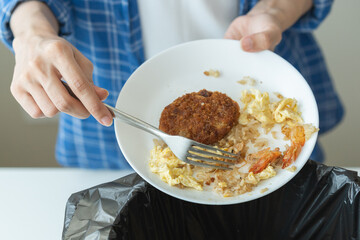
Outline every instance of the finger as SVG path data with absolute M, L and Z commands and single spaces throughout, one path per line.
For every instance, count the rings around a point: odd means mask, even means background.
M 90 82 L 94 82 L 92 80 L 93 68 L 94 70 L 92 62 L 87 58 L 76 48 L 72 46 L 72 48 L 74 52 L 74 57 L 76 61 L 80 67 L 82 71 L 83 71 L 87 78 Z
M 108 97 L 109 93 L 106 89 L 101 88 L 94 85 L 94 87 L 95 91 L 99 98 L 99 100 L 103 101 L 104 100 Z M 75 94 L 73 92 L 69 85 L 64 81 L 60 82 L 62 83 L 68 92 L 69 92 L 72 97 L 78 100 L 79 100 Z
M 32 68 L 32 78 L 35 78 L 35 81 L 27 81 L 24 87 L 33 95 L 40 108 L 44 111 L 49 105 L 45 104 L 48 98 L 52 104 L 58 111 L 63 112 L 72 116 L 83 119 L 89 117 L 90 114 L 79 100 L 72 98 L 68 91 L 64 87 L 61 83 L 60 78 L 61 76 L 56 69 L 52 66 L 45 68 L 41 68 L 41 66 Z M 49 111 L 49 115 L 53 115 L 50 113 L 55 110 L 51 109 Z M 39 90 L 39 87 L 42 88 L 43 91 Z M 47 115 L 46 113 L 43 114 Z
M 252 52 L 256 52 L 264 50 L 272 50 L 280 41 L 281 35 L 274 31 L 264 31 L 262 32 L 253 34 L 245 37 L 241 39 L 241 45 L 244 51 Z
M 101 88 L 97 86 L 94 86 L 95 91 L 100 100 L 103 101 L 109 96 L 109 92 L 105 89 Z
M 82 70 L 85 74 L 86 75 L 89 82 L 93 83 L 92 78 L 93 69 L 94 69 L 92 62 L 86 57 L 77 49 L 74 47 L 72 47 L 75 54 L 74 55 L 75 59 L 79 65 Z M 107 90 L 96 86 L 93 87 L 95 87 L 95 91 L 101 101 L 105 100 L 108 96 L 109 94 Z
M 103 101 L 108 97 L 109 93 L 106 89 L 101 88 L 94 85 L 93 86 L 96 93 L 99 98 L 100 101 Z M 79 100 L 78 98 L 73 92 L 69 85 L 62 79 L 62 83 L 65 87 L 72 97 L 78 100 Z
M 45 116 L 33 98 L 29 93 L 25 92 L 21 92 L 16 95 L 14 95 L 15 98 L 21 106 L 32 118 L 36 119 L 45 117 Z
M 224 38 L 227 39 L 240 40 L 242 37 L 242 35 L 239 29 L 238 30 L 234 24 L 231 24 L 225 33 Z
M 10 90 L 12 94 L 16 100 L 20 105 L 31 117 L 35 119 L 38 118 L 43 118 L 44 116 L 43 112 L 41 110 L 38 106 L 33 98 L 24 87 L 24 84 L 19 84 L 19 79 L 23 79 L 25 80 L 21 82 L 28 82 L 31 78 L 30 79 L 30 74 L 22 74 L 22 77 L 19 76 L 17 65 L 15 65 L 14 73 L 12 81 L 10 88 Z
M 110 126 L 112 123 L 112 116 L 110 112 L 100 100 L 96 93 L 92 83 L 88 82 L 86 75 L 85 75 L 76 61 L 72 53 L 63 51 L 63 55 L 56 60 L 55 66 L 63 77 L 67 82 L 74 93 L 79 99 L 92 116 L 93 115 L 96 120 L 105 126 Z
M 50 118 L 55 116 L 59 111 L 56 107 L 52 102 L 45 91 L 40 84 L 33 84 L 30 88 L 29 90 L 33 98 L 37 105 L 45 116 Z
M 45 91 L 46 91 L 50 99 L 59 111 L 66 113 L 74 117 L 82 119 L 89 117 L 90 113 L 81 102 L 77 99 L 71 96 L 71 95 L 61 82 L 58 75 L 56 73 L 54 68 L 51 73 L 52 74 L 48 74 L 48 79 L 44 80 L 44 78 L 41 82 Z
M 225 33 L 224 38 L 227 39 L 240 40 L 243 36 L 242 32 L 243 32 L 241 28 L 244 22 L 244 18 L 242 17 L 237 17 L 237 18 L 233 20 L 231 24 L 229 26 Z

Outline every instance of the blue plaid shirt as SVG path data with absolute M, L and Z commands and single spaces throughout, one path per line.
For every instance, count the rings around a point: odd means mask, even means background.
M 41 0 L 48 5 L 60 23 L 60 34 L 70 42 L 86 56 L 94 65 L 93 80 L 95 85 L 109 90 L 110 95 L 105 101 L 113 106 L 122 87 L 131 74 L 144 60 L 144 55 L 139 14 L 136 0 Z M 297 68 L 308 82 L 314 92 L 319 109 L 320 117 L 320 133 L 324 133 L 335 126 L 341 119 L 343 115 L 343 108 L 335 91 L 322 54 L 311 32 L 317 27 L 330 11 L 333 0 L 314 0 L 314 7 L 284 33 L 281 43 L 276 47 L 275 52 L 287 60 Z M 66 166 L 89 168 L 106 168 L 121 169 L 130 168 L 118 146 L 113 127 L 104 127 L 96 122 L 93 117 L 82 120 L 61 113 L 56 150 L 56 156 L 59 163 Z M 13 38 L 9 25 L 11 14 L 20 0 L 0 0 L 1 11 L 0 16 L 0 37 L 10 49 Z M 257 0 L 239 0 L 239 15 L 244 15 L 256 4 Z

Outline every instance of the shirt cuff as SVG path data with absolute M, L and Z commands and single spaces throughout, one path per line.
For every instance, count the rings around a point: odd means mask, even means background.
M 312 8 L 301 17 L 289 30 L 293 30 L 303 32 L 309 32 L 315 30 L 325 18 L 326 18 L 330 11 L 333 3 L 333 0 L 313 0 L 313 4 Z
M 72 31 L 71 16 L 71 8 L 68 1 L 54 0 L 38 0 L 41 2 L 45 3 L 51 10 L 58 21 L 59 25 L 59 36 L 65 36 L 70 35 Z M 9 49 L 12 50 L 12 42 L 14 38 L 13 34 L 10 28 L 10 22 L 11 16 L 16 7 L 21 3 L 27 0 L 14 0 L 12 1 L 2 1 L 1 5 L 0 20 L 0 38 Z

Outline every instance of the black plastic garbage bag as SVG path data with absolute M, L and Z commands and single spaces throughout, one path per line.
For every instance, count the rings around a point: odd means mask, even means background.
M 112 182 L 104 184 L 73 194 L 69 199 L 67 204 L 63 234 L 63 239 L 164 239 L 168 240 L 185 239 L 207 240 L 212 239 L 342 239 L 360 239 L 360 193 L 359 178 L 355 172 L 336 167 L 329 167 L 309 160 L 302 170 L 286 185 L 274 192 L 259 199 L 235 205 L 215 206 L 195 204 L 177 199 L 159 191 L 144 181 L 136 174 L 129 175 Z

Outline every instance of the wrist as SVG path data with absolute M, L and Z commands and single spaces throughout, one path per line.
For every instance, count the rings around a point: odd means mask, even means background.
M 44 31 L 36 29 L 29 29 L 29 31 L 24 32 L 15 36 L 13 40 L 12 44 L 15 54 L 15 55 L 20 52 L 29 50 L 33 50 L 38 49 L 38 47 L 42 45 L 47 40 L 59 38 L 57 34 L 52 32 Z
M 53 36 L 57 36 L 59 29 L 58 23 L 55 17 L 47 5 L 41 2 L 33 1 L 28 1 L 20 4 L 15 10 L 12 15 L 10 22 L 10 27 L 12 31 L 15 38 L 27 38 L 33 36 L 47 36 L 45 35 Z
M 294 24 L 296 21 L 312 7 L 312 0 L 261 0 L 248 14 L 257 14 L 261 13 L 270 15 L 274 21 L 274 23 L 278 25 L 281 30 L 284 31 Z
M 22 39 L 26 39 L 34 37 L 53 37 L 58 36 L 58 34 L 54 29 L 45 27 L 43 25 L 42 27 L 36 26 L 28 26 L 28 28 L 20 31 L 18 31 L 15 33 L 14 34 L 14 39 L 20 38 Z

